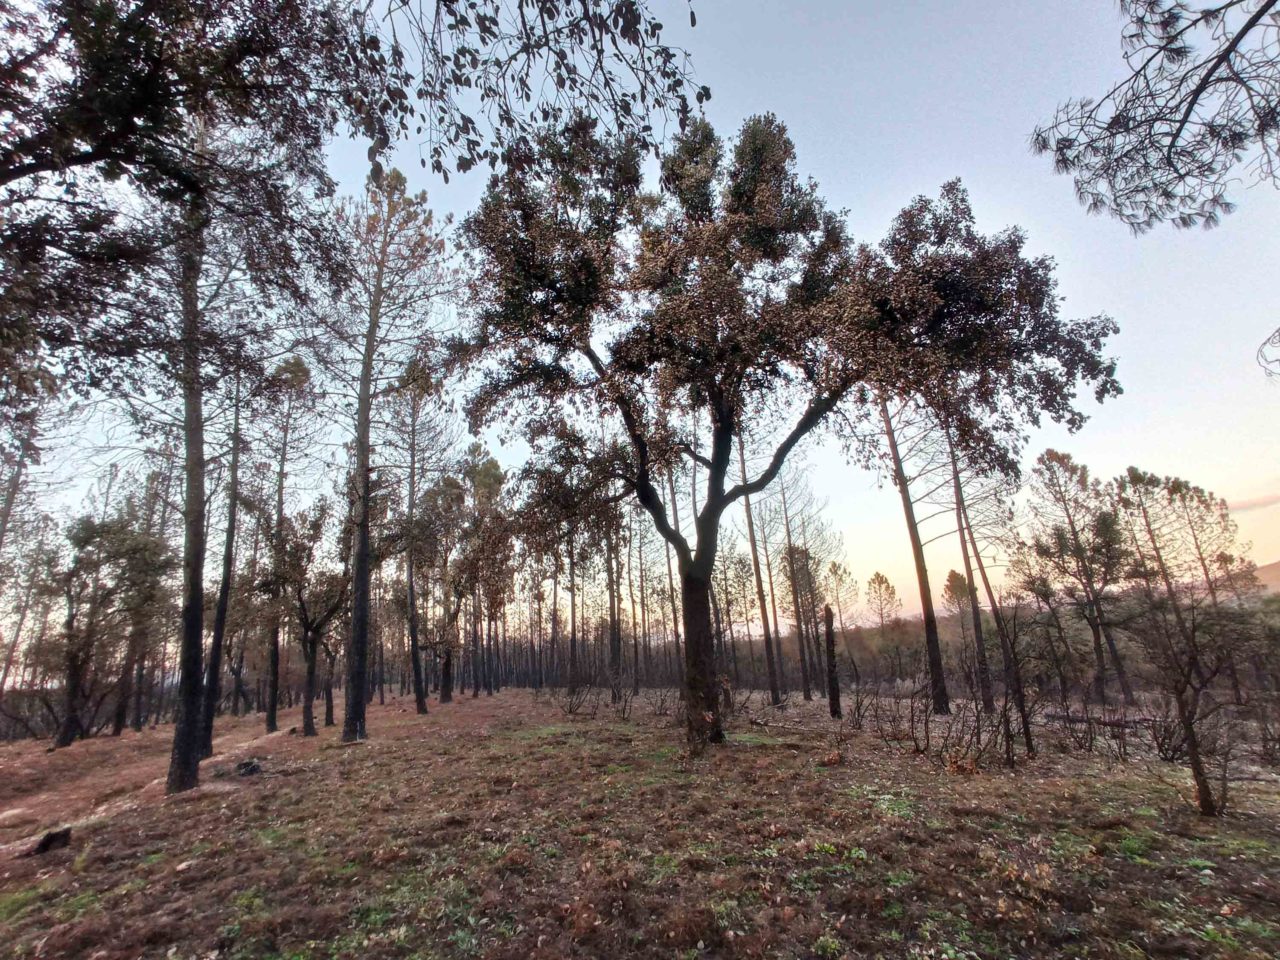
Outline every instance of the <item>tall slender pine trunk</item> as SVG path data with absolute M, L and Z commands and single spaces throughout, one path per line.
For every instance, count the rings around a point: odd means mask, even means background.
M 977 663 L 979 688 L 983 711 L 988 714 L 995 713 L 995 707 L 990 670 L 984 638 L 982 618 L 965 529 L 966 505 L 960 475 L 958 459 L 948 430 L 947 438 L 948 448 L 952 470 L 957 532 L 960 544 L 967 586 L 974 633 L 975 652 Z
M 184 441 L 184 497 L 183 596 L 179 650 L 179 677 L 174 736 L 166 787 L 171 795 L 197 786 L 201 756 L 201 725 L 203 637 L 203 582 L 205 551 L 205 470 L 202 347 L 203 334 L 198 289 L 204 251 L 204 212 L 200 204 L 191 202 L 180 252 L 180 291 L 182 320 L 180 381 L 183 403 Z
M 419 637 L 419 622 L 415 581 L 416 555 L 416 499 L 417 439 L 420 408 L 415 397 L 410 416 L 409 453 L 406 516 L 406 595 L 410 658 L 416 711 L 420 716 L 429 713 L 424 682 Z
M 923 549 L 908 482 L 898 447 L 896 436 L 886 401 L 881 397 L 880 404 L 882 420 L 890 452 L 895 482 L 900 494 L 912 549 L 921 601 L 931 701 L 934 714 L 950 714 L 949 697 L 945 680 L 937 622 Z
M 981 555 L 967 510 L 962 510 L 962 526 L 966 528 L 976 564 L 988 598 L 1000 643 L 1006 690 L 1012 694 L 1020 722 L 1027 756 L 1032 758 L 1036 753 L 1034 745 L 1030 714 L 1026 698 L 1020 663 L 1013 645 L 1013 640 L 994 593 Z
M 371 299 L 362 355 L 357 401 L 355 432 L 355 502 L 353 506 L 352 583 L 352 602 L 350 632 L 347 654 L 347 678 L 342 739 L 345 743 L 366 738 L 366 709 L 368 698 L 368 660 L 371 611 L 371 435 L 372 389 L 373 369 L 377 344 L 382 292 L 382 266 L 386 255 L 380 258 Z
M 812 701 L 810 666 L 805 643 L 805 631 L 795 559 L 795 548 L 792 536 L 789 510 L 787 504 L 785 485 L 782 486 L 782 500 L 787 568 L 792 596 L 797 648 L 801 671 L 802 695 L 805 701 Z
M 206 759 L 213 754 L 213 734 L 214 720 L 221 695 L 221 679 L 224 639 L 229 609 L 230 592 L 234 573 L 235 545 L 239 499 L 239 475 L 241 428 L 241 394 L 240 377 L 236 377 L 228 484 L 228 502 L 221 575 L 205 681 L 202 709 L 201 756 Z

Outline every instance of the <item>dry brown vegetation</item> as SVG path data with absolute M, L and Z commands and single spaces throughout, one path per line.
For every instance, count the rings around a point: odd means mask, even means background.
M 333 727 L 314 740 L 285 733 L 262 737 L 257 719 L 228 720 L 200 789 L 164 799 L 169 730 L 95 739 L 52 754 L 31 742 L 0 747 L 0 922 L 6 931 L 0 951 L 12 957 L 426 958 L 691 957 L 1274 957 L 1280 946 L 1280 792 L 1259 783 L 1238 792 L 1232 814 L 1216 821 L 1195 816 L 1181 771 L 1050 751 L 1014 772 L 949 773 L 867 733 L 839 743 L 824 717 L 793 710 L 763 726 L 735 717 L 730 745 L 694 759 L 685 753 L 682 728 L 639 707 L 630 719 L 570 717 L 551 700 L 515 690 L 414 715 L 412 697 L 370 709 L 371 741 L 341 747 Z M 18 857 L 43 829 L 75 821 L 70 847 L 35 857 Z M 234 767 L 251 757 L 262 771 L 240 776 Z

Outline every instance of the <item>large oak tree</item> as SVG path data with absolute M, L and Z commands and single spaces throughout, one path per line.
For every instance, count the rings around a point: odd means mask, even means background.
M 773 481 L 793 449 L 839 408 L 863 405 L 879 392 L 922 394 L 947 409 L 960 445 L 992 451 L 991 415 L 1011 405 L 1003 386 L 1024 386 L 1016 401 L 1069 415 L 1075 383 L 1111 370 L 1095 356 L 1111 325 L 1080 330 L 1058 321 L 1052 288 L 1024 284 L 1030 265 L 1020 256 L 1021 234 L 1009 233 L 993 252 L 987 243 L 965 246 L 973 221 L 959 186 L 949 187 L 940 210 L 923 199 L 906 210 L 882 248 L 854 247 L 811 183 L 796 174 L 794 147 L 782 123 L 770 115 L 749 118 L 729 151 L 706 122 L 693 123 L 662 164 L 663 196 L 644 195 L 637 144 L 604 134 L 586 117 L 543 135 L 528 156 L 492 180 L 483 203 L 464 228 L 476 257 L 472 322 L 454 346 L 454 363 L 476 378 L 468 408 L 474 424 L 518 423 L 531 440 L 572 430 L 581 449 L 592 448 L 603 416 L 625 443 L 598 449 L 615 479 L 633 494 L 677 556 L 684 632 L 688 735 L 694 745 L 723 740 L 714 657 L 710 588 L 724 510 Z M 689 535 L 678 524 L 662 487 L 685 466 L 702 471 L 705 489 Z M 737 439 L 769 445 L 760 473 L 731 484 L 728 476 Z M 1042 351 L 1079 341 L 1063 360 Z

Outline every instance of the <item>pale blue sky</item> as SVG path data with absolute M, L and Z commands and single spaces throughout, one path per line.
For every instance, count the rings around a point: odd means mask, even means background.
M 1125 395 L 1099 409 L 1077 437 L 1048 429 L 1032 439 L 1030 457 L 1050 444 L 1067 450 L 1105 477 L 1132 463 L 1160 473 L 1176 473 L 1238 502 L 1280 493 L 1274 425 L 1280 413 L 1280 384 L 1267 381 L 1253 358 L 1259 342 L 1280 323 L 1274 300 L 1280 253 L 1280 195 L 1268 185 L 1234 192 L 1241 208 L 1213 232 L 1163 229 L 1136 239 L 1118 222 L 1087 215 L 1074 199 L 1071 181 L 1052 173 L 1050 161 L 1027 150 L 1029 131 L 1067 97 L 1100 93 L 1121 71 L 1118 14 L 1110 0 L 1052 3 L 1003 0 L 960 2 L 767 2 L 763 0 L 697 0 L 698 28 L 689 31 L 686 3 L 652 0 L 672 39 L 692 52 L 699 80 L 714 90 L 706 113 L 721 133 L 730 136 L 748 114 L 772 110 L 789 125 L 803 173 L 814 176 L 831 206 L 846 209 L 856 239 L 877 240 L 901 206 L 958 175 L 968 187 L 980 226 L 989 232 L 1016 223 L 1027 229 L 1031 252 L 1054 255 L 1068 316 L 1110 312 L 1122 326 L 1114 345 Z M 811 482 L 845 537 L 852 571 L 861 583 L 877 568 L 894 580 L 911 610 L 914 587 L 900 507 L 892 488 L 877 490 L 874 477 L 847 467 L 833 445 L 805 450 Z M 410 147 L 397 160 L 415 188 L 429 191 L 437 208 L 463 215 L 481 194 L 484 174 L 456 178 L 448 187 L 419 167 Z M 1259 564 L 1280 559 L 1280 505 L 1239 512 L 1237 518 Z M 358 190 L 367 169 L 361 145 L 337 145 L 332 154 L 345 190 Z M 953 538 L 933 545 L 929 556 L 935 587 L 958 562 Z

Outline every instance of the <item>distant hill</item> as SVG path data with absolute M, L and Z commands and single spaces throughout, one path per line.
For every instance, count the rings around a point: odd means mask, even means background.
M 1256 572 L 1259 581 L 1267 592 L 1280 593 L 1280 560 L 1257 567 Z

